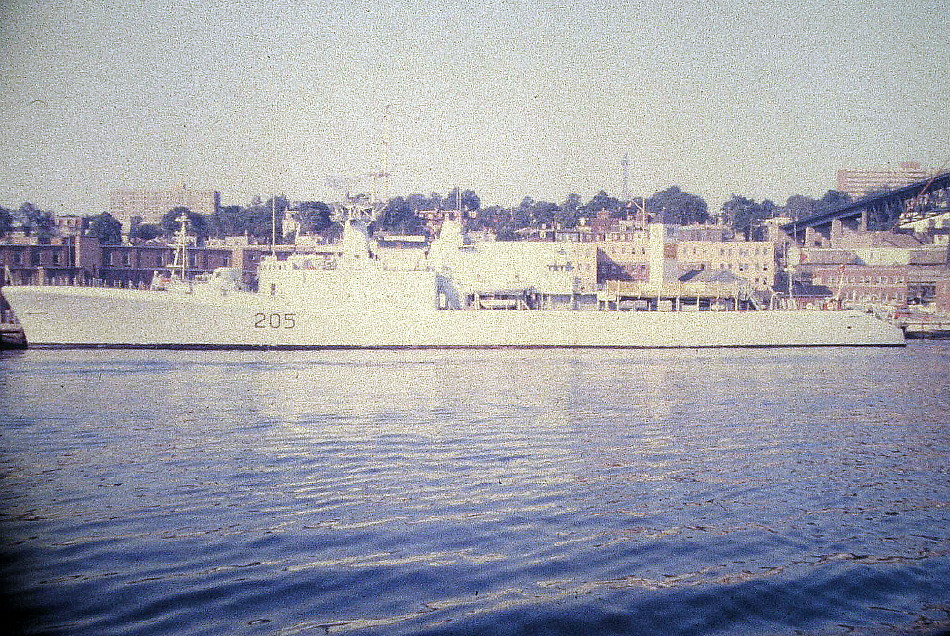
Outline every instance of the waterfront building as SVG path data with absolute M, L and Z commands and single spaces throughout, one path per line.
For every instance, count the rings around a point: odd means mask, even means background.
M 2 270 L 2 284 L 83 284 L 95 278 L 100 255 L 98 239 L 76 235 L 65 237 L 54 237 L 47 242 L 39 242 L 35 237 L 30 241 L 7 239 L 0 243 L 0 270 Z
M 419 210 L 415 213 L 423 222 L 428 232 L 431 236 L 438 236 L 441 230 L 442 224 L 446 218 L 455 218 L 458 213 L 457 210 L 428 209 L 430 210 Z M 462 218 L 475 218 L 477 211 L 466 209 L 462 209 L 461 214 Z
M 729 272 L 749 282 L 756 289 L 770 288 L 775 284 L 776 262 L 775 244 L 767 242 L 721 241 L 682 241 L 677 244 L 677 262 L 681 277 L 692 271 L 716 270 Z
M 650 228 L 625 228 L 624 232 L 618 227 L 611 231 L 609 227 L 594 234 L 597 238 L 594 242 L 597 247 L 597 280 L 601 283 L 607 280 L 617 280 L 639 282 L 644 282 L 649 279 L 650 265 Z
M 74 236 L 82 233 L 83 217 L 75 215 L 55 215 L 54 220 L 57 234 L 61 236 Z
M 887 266 L 872 266 L 856 264 L 838 266 L 820 265 L 810 268 L 812 284 L 824 286 L 832 290 L 835 298 L 848 303 L 877 304 L 899 306 L 907 305 L 908 297 L 908 267 L 899 265 Z
M 149 245 L 101 245 L 101 260 L 96 277 L 116 286 L 127 287 L 146 287 L 150 285 L 155 272 L 164 270 L 174 263 L 174 247 L 167 245 Z M 211 272 L 218 267 L 231 267 L 233 256 L 231 249 L 222 248 L 192 247 L 187 250 L 188 259 L 187 267 L 190 272 L 197 273 Z
M 919 162 L 901 162 L 897 168 L 859 169 L 842 169 L 837 171 L 837 190 L 848 194 L 855 200 L 873 192 L 888 189 L 893 189 L 929 178 L 933 173 L 922 168 Z
M 905 235 L 894 235 L 890 240 L 881 232 L 869 232 L 861 236 L 851 237 L 852 248 L 841 247 L 831 248 L 806 247 L 791 253 L 791 260 L 797 263 L 797 274 L 815 284 L 827 286 L 843 303 L 895 307 L 911 304 L 927 306 L 941 312 L 950 311 L 950 268 L 946 244 L 922 244 Z M 891 241 L 911 245 L 907 246 L 892 245 Z
M 123 190 L 115 190 L 110 193 L 110 214 L 123 225 L 123 231 L 126 235 L 136 224 L 158 224 L 166 213 L 177 207 L 184 207 L 197 214 L 211 215 L 220 210 L 220 193 L 216 191 L 191 189 L 184 185 L 175 188 L 154 190 L 135 189 Z
M 615 220 L 614 223 L 599 226 L 595 229 L 590 226 L 582 226 L 572 231 L 558 234 L 566 244 L 595 245 L 596 271 L 597 283 L 602 285 L 607 281 L 645 282 L 650 279 L 651 255 L 656 266 L 656 254 L 650 250 L 651 232 L 660 227 L 664 228 L 664 247 L 667 263 L 673 263 L 677 278 L 697 271 L 718 270 L 730 272 L 759 289 L 774 285 L 776 249 L 772 242 L 751 242 L 735 240 L 735 233 L 725 226 L 714 224 L 684 226 L 657 224 L 643 224 L 634 220 Z M 587 259 L 577 258 L 577 263 L 582 264 Z
M 78 236 L 55 237 L 47 243 L 0 242 L 0 266 L 5 284 L 96 285 L 123 287 L 140 287 L 150 285 L 154 271 L 165 269 L 174 262 L 174 247 L 162 244 L 124 245 L 101 245 L 96 237 Z M 192 247 L 188 249 L 189 269 L 195 273 L 209 272 L 218 267 L 235 266 L 234 250 L 227 248 Z M 247 266 L 256 270 L 256 262 Z

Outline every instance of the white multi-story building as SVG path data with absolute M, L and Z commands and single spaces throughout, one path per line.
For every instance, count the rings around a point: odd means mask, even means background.
M 871 169 L 843 169 L 837 171 L 837 190 L 849 194 L 854 200 L 870 193 L 886 189 L 893 189 L 926 179 L 932 176 L 931 172 L 922 168 L 919 162 L 901 162 L 897 168 Z
M 110 193 L 110 214 L 123 224 L 123 232 L 128 233 L 135 224 L 158 224 L 164 215 L 176 207 L 186 207 L 192 212 L 204 215 L 212 215 L 220 209 L 220 193 L 216 191 L 190 189 L 184 185 L 175 188 L 160 190 L 115 190 Z
M 695 270 L 724 270 L 748 281 L 755 288 L 771 287 L 775 280 L 775 244 L 768 242 L 752 242 L 732 241 L 720 242 L 698 241 L 682 241 L 676 245 L 677 265 L 681 274 Z

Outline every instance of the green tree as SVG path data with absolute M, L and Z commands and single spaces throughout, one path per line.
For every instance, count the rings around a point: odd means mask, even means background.
M 214 213 L 208 216 L 208 222 L 210 235 L 219 238 L 224 238 L 230 236 L 241 236 L 246 234 L 248 230 L 245 221 L 244 208 L 236 205 L 222 206 Z
M 318 201 L 307 201 L 298 204 L 295 216 L 301 227 L 301 233 L 306 234 L 321 233 L 327 230 L 331 224 L 331 217 L 332 213 L 330 208 L 326 203 Z
M 851 197 L 844 192 L 829 190 L 819 200 L 804 195 L 796 194 L 788 197 L 782 211 L 784 215 L 789 217 L 793 220 L 801 220 L 812 216 L 829 212 L 852 201 Z
M 162 228 L 157 224 L 138 224 L 133 227 L 129 234 L 129 239 L 136 239 L 142 241 L 150 241 L 163 235 Z
M 41 210 L 28 202 L 24 202 L 18 209 L 14 216 L 21 222 L 25 234 L 30 235 L 35 235 L 39 237 L 48 239 L 52 234 L 55 227 L 55 220 L 51 213 Z
M 188 207 L 177 207 L 164 214 L 161 220 L 160 226 L 164 235 L 170 239 L 180 228 L 179 217 L 183 214 L 187 217 L 188 223 L 188 234 L 196 237 L 199 244 L 203 243 L 209 236 L 209 225 L 206 216 L 193 212 Z
M 462 201 L 462 208 L 471 211 L 477 211 L 481 206 L 481 200 L 474 190 L 465 190 L 461 193 Z
M 579 218 L 582 214 L 583 205 L 580 195 L 572 193 L 566 196 L 559 208 L 557 216 L 557 220 L 563 227 L 568 228 L 576 227 Z
M 661 222 L 666 223 L 684 225 L 709 222 L 708 207 L 705 200 L 700 196 L 682 191 L 678 186 L 672 186 L 664 190 L 656 193 L 646 199 L 645 206 L 648 213 Z
M 816 204 L 816 213 L 820 214 L 828 212 L 851 202 L 851 197 L 846 193 L 834 190 L 828 190 Z
M 731 199 L 723 204 L 721 210 L 724 223 L 731 226 L 737 232 L 741 232 L 747 240 L 754 237 L 763 219 L 774 217 L 778 210 L 774 203 L 769 200 L 765 200 L 760 204 L 751 199 L 739 195 L 733 194 Z
M 413 234 L 420 233 L 424 230 L 422 221 L 415 213 L 407 199 L 398 196 L 389 200 L 374 228 L 401 234 Z
M 82 225 L 85 235 L 97 238 L 100 244 L 122 244 L 122 224 L 110 214 L 105 212 L 95 216 L 84 217 Z
M 460 208 L 464 210 L 475 211 L 481 207 L 481 201 L 477 194 L 471 190 L 460 191 L 458 186 L 450 191 L 444 199 L 441 199 L 441 209 L 446 210 L 455 210 Z M 430 199 L 431 204 L 437 202 Z M 436 208 L 426 208 L 430 209 Z
M 605 191 L 601 190 L 585 205 L 587 211 L 591 216 L 595 216 L 600 212 L 606 210 L 613 216 L 618 216 L 622 211 L 624 207 L 623 203 L 617 198 L 609 196 Z
M 815 199 L 799 194 L 789 196 L 783 209 L 784 215 L 790 217 L 793 221 L 809 217 L 815 214 L 817 203 Z
M 499 226 L 504 222 L 510 220 L 511 216 L 510 211 L 498 205 L 495 205 L 477 209 L 475 217 L 470 224 L 470 229 L 480 230 L 489 229 L 495 231 L 497 235 Z
M 0 207 L 0 237 L 12 231 L 13 227 L 13 213 L 9 210 L 1 206 Z
M 533 227 L 552 227 L 558 220 L 560 213 L 560 206 L 555 203 L 543 201 L 538 201 L 528 198 L 523 201 L 519 211 L 518 218 L 526 218 L 527 224 Z
M 283 236 L 282 221 L 284 213 L 288 206 L 288 202 L 285 196 L 271 197 L 266 202 L 255 196 L 250 206 L 240 209 L 240 225 L 243 229 L 241 233 L 245 233 L 252 237 L 269 242 L 272 240 L 272 231 L 276 225 L 277 237 Z

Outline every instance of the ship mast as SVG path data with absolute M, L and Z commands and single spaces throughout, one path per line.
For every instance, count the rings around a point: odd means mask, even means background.
M 186 278 L 187 266 L 188 223 L 188 216 L 182 212 L 176 220 L 179 224 L 179 228 L 175 235 L 176 242 L 172 245 L 175 249 L 173 263 L 169 268 L 173 277 L 176 277 L 183 282 Z
M 271 221 L 272 229 L 270 245 L 270 251 L 272 257 L 275 253 L 276 231 L 276 222 L 275 201 L 276 195 L 271 194 Z

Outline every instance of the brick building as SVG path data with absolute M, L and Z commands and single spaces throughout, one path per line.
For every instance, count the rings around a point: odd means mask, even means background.
M 873 266 L 855 264 L 848 265 L 819 265 L 811 267 L 811 280 L 813 285 L 822 285 L 830 289 L 836 298 L 844 302 L 901 306 L 906 305 L 908 300 L 909 265 Z
M 833 248 L 804 248 L 800 250 L 798 275 L 817 285 L 824 285 L 845 303 L 899 307 L 911 304 L 930 306 L 938 311 L 950 312 L 950 270 L 946 245 L 917 245 L 913 247 L 882 246 L 881 238 L 868 233 L 867 242 L 873 247 Z
M 0 243 L 0 267 L 3 284 L 85 284 L 97 277 L 99 256 L 99 245 L 97 239 L 79 236 L 55 238 L 48 242 L 8 242 Z

